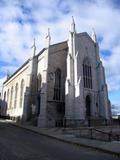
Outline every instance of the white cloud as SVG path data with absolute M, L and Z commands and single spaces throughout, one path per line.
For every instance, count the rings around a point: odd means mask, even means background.
M 31 47 L 33 42 L 33 38 L 36 37 L 37 43 L 37 52 L 44 46 L 44 38 L 47 32 L 47 28 L 50 27 L 52 40 L 52 43 L 54 43 L 68 39 L 68 33 L 70 26 L 71 16 L 73 15 L 75 19 L 77 31 L 80 32 L 87 31 L 85 32 L 91 33 L 91 28 L 94 27 L 96 31 L 98 37 L 102 37 L 103 38 L 100 44 L 100 50 L 109 50 L 112 54 L 107 57 L 103 59 L 106 70 L 107 79 L 109 87 L 109 91 L 120 90 L 120 76 L 119 72 L 120 68 L 119 58 L 120 52 L 119 54 L 120 48 L 120 20 L 119 16 L 120 14 L 120 10 L 116 9 L 113 5 L 112 1 L 108 0 L 93 0 L 87 1 L 69 0 L 63 1 L 55 0 L 57 1 L 51 0 L 46 0 L 42 1 L 34 0 L 26 0 L 22 1 L 16 0 L 17 1 L 9 0 L 4 0 L 4 4 L 0 5 L 0 50 L 0 60 L 8 62 L 12 64 L 14 59 L 18 60 L 18 65 L 22 64 L 32 53 Z
M 119 62 L 120 54 L 120 46 L 115 46 L 111 51 L 112 53 L 113 54 L 109 55 L 109 57 L 104 58 L 103 63 L 104 64 L 106 69 L 106 73 L 108 84 L 109 91 L 113 91 L 116 90 L 116 91 L 120 90 L 120 60 Z

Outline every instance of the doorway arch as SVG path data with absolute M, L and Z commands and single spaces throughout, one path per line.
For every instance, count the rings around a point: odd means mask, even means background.
M 90 117 L 91 115 L 91 100 L 90 95 L 87 95 L 85 100 L 86 110 L 86 117 Z

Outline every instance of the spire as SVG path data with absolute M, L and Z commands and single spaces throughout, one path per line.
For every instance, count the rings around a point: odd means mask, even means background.
M 7 80 L 10 76 L 10 74 L 9 70 L 7 70 L 7 75 L 6 73 Z
M 46 42 L 46 43 L 47 48 L 50 44 L 51 39 L 50 32 L 50 28 L 48 28 L 48 32 L 46 38 L 45 36 Z
M 94 28 L 92 28 L 92 33 L 91 37 L 95 44 L 97 42 L 96 38 L 96 34 Z
M 35 37 L 33 43 L 33 44 L 31 48 L 33 48 L 33 58 L 35 56 L 36 50 L 36 46 L 35 42 L 36 44 Z
M 72 15 L 72 20 L 71 27 L 71 31 L 72 33 L 76 32 L 75 25 L 74 17 Z

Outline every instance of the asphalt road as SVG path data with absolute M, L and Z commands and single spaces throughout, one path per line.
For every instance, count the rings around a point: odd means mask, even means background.
M 116 160 L 120 159 L 114 156 L 110 155 L 90 149 L 73 145 L 58 141 L 29 131 L 24 129 L 18 128 L 9 124 L 0 122 L 0 160 Z

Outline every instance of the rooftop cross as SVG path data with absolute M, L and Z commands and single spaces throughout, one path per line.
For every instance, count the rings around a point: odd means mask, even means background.
M 10 76 L 10 73 L 8 69 L 6 74 L 7 80 Z

